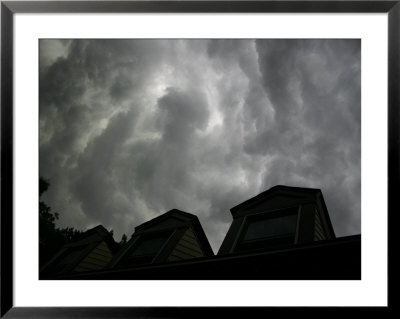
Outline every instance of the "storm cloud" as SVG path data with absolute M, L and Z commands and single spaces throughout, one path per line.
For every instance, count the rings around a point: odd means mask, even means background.
M 173 208 L 197 214 L 215 253 L 217 252 L 231 222 L 230 208 L 277 184 L 322 189 L 337 237 L 361 233 L 361 42 L 357 40 L 308 40 L 304 39 L 270 40 L 214 40 L 40 40 L 40 125 L 39 174 L 50 180 L 51 186 L 43 198 L 60 216 L 59 227 L 71 226 L 83 230 L 101 224 L 114 231 L 115 239 L 119 240 L 124 233 L 130 236 L 136 226 Z

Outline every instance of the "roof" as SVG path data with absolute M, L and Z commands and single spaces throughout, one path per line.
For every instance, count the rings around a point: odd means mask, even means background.
M 249 199 L 237 205 L 230 209 L 233 216 L 240 210 L 250 207 L 257 204 L 259 202 L 279 193 L 292 193 L 301 194 L 301 193 L 309 195 L 319 194 L 323 195 L 320 189 L 308 188 L 296 187 L 280 185 L 277 185 L 265 191 L 264 191 L 256 196 Z
M 150 228 L 168 219 L 172 218 L 176 219 L 178 223 L 186 224 L 194 222 L 194 223 L 199 222 L 198 218 L 194 215 L 177 209 L 173 209 L 163 214 L 148 221 L 143 223 L 135 228 L 135 231 L 142 231 L 146 229 Z
M 261 204 L 282 196 L 285 203 L 290 199 L 295 199 L 296 205 L 308 202 L 311 200 L 319 203 L 320 207 L 319 211 L 323 214 L 329 231 L 332 237 L 336 237 L 323 196 L 321 189 L 312 188 L 296 187 L 280 185 L 277 185 L 237 205 L 230 209 L 232 216 L 236 218 L 242 215 L 246 215 L 248 211 Z M 284 207 L 276 207 L 280 209 Z
M 92 228 L 79 235 L 73 242 L 65 245 L 65 247 L 71 247 L 79 245 L 88 244 L 93 242 L 102 241 L 104 240 L 113 253 L 115 253 L 118 249 L 119 248 L 117 243 L 115 242 L 113 237 L 109 231 L 101 225 Z
M 135 232 L 143 231 L 152 229 L 158 225 L 162 224 L 171 219 L 175 221 L 175 227 L 179 227 L 179 224 L 183 226 L 190 226 L 194 231 L 206 255 L 214 255 L 213 251 L 206 235 L 197 216 L 193 214 L 189 213 L 177 209 L 173 209 L 155 218 L 140 225 L 135 228 Z
M 119 248 L 118 244 L 114 241 L 113 236 L 101 225 L 92 228 L 77 236 L 77 238 L 72 242 L 64 245 L 57 254 L 52 257 L 40 270 L 40 276 L 44 275 L 46 276 L 49 271 L 52 272 L 52 267 L 57 264 L 64 254 L 79 247 L 85 247 L 73 260 L 69 265 L 64 267 L 62 271 L 64 272 L 68 272 L 71 270 L 80 262 L 100 243 L 104 241 L 113 254 L 115 254 Z
M 207 257 L 199 259 L 189 259 L 184 261 L 147 265 L 125 269 L 107 269 L 77 273 L 55 275 L 48 279 L 67 280 L 79 279 L 94 280 L 361 280 L 361 234 L 347 237 L 335 238 L 330 240 L 312 243 L 264 252 L 245 252 L 228 255 Z
M 131 238 L 117 254 L 107 267 L 112 268 L 120 264 L 124 259 L 126 255 L 133 246 L 140 235 L 158 233 L 169 230 L 179 230 L 176 234 L 169 242 L 170 245 L 176 245 L 177 235 L 178 237 L 184 234 L 179 235 L 179 231 L 186 231 L 186 229 L 191 228 L 195 234 L 200 245 L 204 252 L 205 256 L 214 256 L 214 253 L 211 247 L 197 216 L 177 209 L 173 209 L 140 225 L 135 227 L 135 231 Z M 169 248 L 163 248 L 162 256 L 172 247 L 168 246 Z

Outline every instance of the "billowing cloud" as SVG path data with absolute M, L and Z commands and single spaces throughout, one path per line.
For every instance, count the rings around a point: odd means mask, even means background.
M 100 224 L 114 231 L 117 241 L 123 233 L 130 235 L 136 226 L 173 208 L 195 213 L 199 218 L 216 253 L 231 222 L 230 208 L 276 184 L 322 189 L 337 236 L 360 233 L 360 175 L 361 171 L 360 152 L 360 40 L 40 40 L 40 175 L 50 179 L 51 186 L 43 199 L 60 214 L 59 225 L 84 229 Z

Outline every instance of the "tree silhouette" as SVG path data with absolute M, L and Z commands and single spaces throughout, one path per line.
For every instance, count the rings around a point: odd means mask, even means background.
M 62 228 L 56 228 L 55 221 L 59 219 L 59 214 L 56 212 L 52 212 L 51 208 L 40 199 L 44 192 L 46 192 L 50 186 L 50 182 L 42 177 L 40 177 L 39 180 L 39 267 L 41 267 L 47 262 L 67 243 L 73 241 L 76 237 L 82 233 L 82 231 L 77 230 L 72 227 Z
M 127 235 L 125 234 L 123 234 L 121 238 L 121 241 L 118 243 L 120 247 L 121 247 L 127 243 Z
M 56 212 L 52 212 L 51 208 L 40 199 L 43 194 L 50 188 L 50 182 L 41 176 L 39 179 L 39 268 L 46 264 L 54 255 L 58 253 L 65 244 L 72 242 L 83 232 L 72 227 L 61 228 L 57 228 L 55 223 L 59 218 L 59 214 Z M 127 242 L 127 237 L 124 233 L 118 245 L 121 247 Z M 113 237 L 113 230 L 110 230 L 110 233 Z
M 127 235 L 125 234 L 123 234 L 121 238 L 121 241 L 116 243 L 120 246 L 118 247 L 121 248 L 127 243 Z M 114 231 L 112 228 L 109 232 L 112 235 L 110 236 L 114 236 Z

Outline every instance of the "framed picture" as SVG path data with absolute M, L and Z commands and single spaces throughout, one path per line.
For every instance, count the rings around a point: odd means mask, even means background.
M 400 3 L 394 1 L 5 1 L 1 2 L 1 150 L 1 316 L 16 317 L 204 317 L 210 312 L 220 315 L 257 312 L 266 313 L 302 307 L 379 306 L 383 310 L 391 306 L 388 275 L 389 217 L 399 208 L 395 200 L 399 184 L 399 31 Z M 51 228 L 44 237 L 41 232 L 45 225 Z M 39 228 L 36 208 L 39 193 Z

